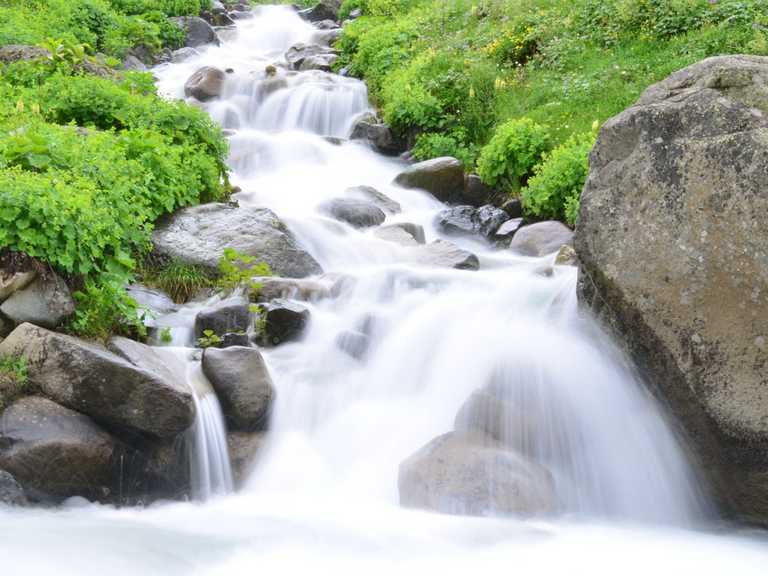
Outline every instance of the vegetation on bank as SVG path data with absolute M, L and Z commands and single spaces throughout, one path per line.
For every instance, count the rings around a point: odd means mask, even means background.
M 768 0 L 344 0 L 341 13 L 342 20 L 357 8 L 365 15 L 347 24 L 338 46 L 342 54 L 336 66 L 368 81 L 371 96 L 394 132 L 412 141 L 417 159 L 451 154 L 463 161 L 468 171 L 477 168 L 483 177 L 512 194 L 522 196 L 529 217 L 562 218 L 573 225 L 596 126 L 633 103 L 644 89 L 678 69 L 709 56 L 728 53 L 768 54 Z
M 135 306 L 123 289 L 150 248 L 150 233 L 157 218 L 185 206 L 227 197 L 226 143 L 220 130 L 204 112 L 181 103 L 165 101 L 156 94 L 152 76 L 144 73 L 119 73 L 109 68 L 132 47 L 143 46 L 155 49 L 178 46 L 180 29 L 168 21 L 169 16 L 198 13 L 209 0 L 12 0 L 0 6 L 0 44 L 26 44 L 44 47 L 48 54 L 36 59 L 0 64 L 0 251 L 21 252 L 51 266 L 76 288 L 77 312 L 69 328 L 78 334 L 97 337 L 118 331 L 143 330 Z M 173 28 L 173 35 L 162 31 Z

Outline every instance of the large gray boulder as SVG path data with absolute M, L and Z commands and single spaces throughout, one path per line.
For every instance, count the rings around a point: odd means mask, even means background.
M 369 117 L 366 117 L 356 122 L 353 127 L 350 136 L 350 140 L 363 140 L 368 142 L 374 149 L 383 154 L 393 156 L 403 153 L 406 149 L 406 145 L 404 141 L 393 134 L 391 130 L 386 124 L 380 123 Z
M 195 319 L 194 331 L 197 339 L 203 336 L 204 332 L 209 330 L 219 336 L 231 333 L 247 332 L 251 325 L 251 317 L 248 300 L 242 297 L 235 297 L 226 299 L 198 313 Z
M 194 48 L 210 44 L 219 45 L 220 41 L 215 31 L 211 25 L 203 19 L 199 17 L 188 16 L 186 17 L 177 17 L 169 19 L 180 28 L 185 31 L 185 46 Z
M 510 245 L 510 249 L 526 256 L 539 257 L 558 252 L 563 245 L 573 245 L 573 231 L 563 224 L 556 221 L 545 221 L 521 227 L 515 232 Z
M 464 194 L 465 178 L 461 161 L 451 157 L 441 157 L 414 164 L 395 177 L 394 183 L 404 188 L 413 189 L 421 189 L 431 193 L 434 197 L 443 202 L 454 202 Z
M 371 202 L 386 212 L 392 214 L 397 214 L 401 212 L 401 205 L 375 188 L 365 185 L 350 187 L 345 190 L 345 194 L 349 195 L 353 197 Z
M 36 272 L 32 271 L 12 271 L 4 269 L 0 269 L 0 302 L 4 301 L 14 293 L 27 287 L 36 277 Z
M 240 488 L 243 484 L 252 468 L 257 460 L 267 440 L 267 432 L 248 432 L 234 431 L 227 434 L 227 443 L 235 488 Z
M 263 306 L 264 329 L 261 338 L 268 345 L 276 345 L 300 339 L 310 319 L 310 311 L 305 307 L 288 300 L 277 299 Z
M 236 346 L 223 349 L 208 348 L 204 351 L 202 362 L 202 368 L 205 375 L 211 383 L 222 406 L 223 411 L 231 430 L 252 431 L 264 428 L 270 411 L 274 394 L 274 389 L 270 375 L 262 355 L 257 349 Z
M 481 437 L 452 432 L 433 440 L 406 460 L 400 465 L 398 483 L 401 506 L 422 508 L 450 514 L 471 515 L 536 515 L 550 513 L 555 510 L 557 501 L 553 479 L 546 469 Z
M 112 496 L 115 474 L 121 451 L 113 438 L 98 426 L 88 417 L 63 407 L 45 398 L 33 396 L 18 400 L 6 409 L 0 418 L 0 468 L 10 473 L 24 487 L 28 494 L 43 498 L 61 499 L 73 496 L 80 496 L 96 500 L 107 500 Z
M 517 409 L 511 400 L 499 391 L 489 387 L 485 387 L 474 392 L 463 404 L 455 417 L 454 426 L 455 431 L 466 434 L 478 434 L 489 438 L 499 443 L 504 447 L 522 454 L 530 453 L 535 434 L 535 430 L 531 427 L 530 416 Z
M 721 503 L 738 514 L 765 523 L 768 519 L 768 225 L 768 57 L 730 56 L 707 59 L 684 69 L 648 89 L 634 106 L 604 124 L 590 159 L 590 172 L 581 200 L 575 245 L 583 269 L 578 293 L 582 302 L 594 309 L 619 336 L 654 389 L 669 406 L 686 431 Z
M 15 324 L 20 324 L 27 322 L 54 329 L 75 312 L 75 303 L 68 287 L 64 281 L 52 271 L 44 275 L 38 275 L 29 285 L 12 293 L 0 306 L 0 312 Z
M 330 72 L 332 64 L 339 58 L 337 52 L 329 47 L 317 45 L 308 45 L 300 43 L 289 48 L 285 55 L 286 60 L 291 69 L 300 71 L 311 70 L 320 70 Z
M 341 0 L 320 0 L 314 7 L 300 11 L 299 15 L 303 18 L 311 22 L 321 22 L 327 20 L 337 21 L 341 4 Z
M 253 280 L 259 285 L 259 289 L 255 291 L 253 299 L 258 302 L 268 302 L 277 299 L 289 299 L 305 301 L 317 301 L 331 296 L 331 282 L 306 279 L 293 279 L 274 277 L 258 277 Z
M 332 217 L 337 220 L 344 222 L 356 228 L 366 228 L 379 225 L 386 219 L 386 215 L 382 209 L 372 202 L 365 200 L 361 200 L 350 198 L 336 198 L 323 203 L 319 208 L 320 211 Z
M 217 68 L 209 66 L 205 66 L 194 72 L 186 82 L 184 86 L 185 95 L 193 97 L 202 102 L 205 102 L 217 98 L 221 96 L 226 78 L 225 72 Z
M 88 415 L 107 426 L 155 437 L 170 437 L 181 433 L 193 423 L 195 411 L 191 392 L 175 382 L 156 373 L 136 366 L 95 344 L 28 324 L 21 324 L 0 345 L 0 356 L 21 357 L 26 360 L 29 384 L 60 404 Z
M 242 254 L 255 257 L 260 261 L 268 263 L 275 274 L 286 277 L 299 278 L 321 273 L 320 265 L 305 251 L 298 244 L 287 228 L 272 211 L 264 208 L 236 207 L 219 203 L 213 203 L 180 210 L 157 225 L 152 237 L 155 253 L 169 259 L 177 259 L 186 263 L 200 266 L 215 274 L 225 249 L 231 248 Z

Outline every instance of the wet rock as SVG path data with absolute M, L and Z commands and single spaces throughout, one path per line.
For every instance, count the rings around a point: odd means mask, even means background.
M 321 30 L 328 30 L 338 28 L 337 22 L 333 19 L 328 19 L 320 21 L 314 23 L 315 27 Z
M 237 332 L 235 333 L 226 333 L 221 336 L 221 341 L 220 348 L 228 348 L 237 346 L 244 347 L 250 347 L 251 345 L 250 337 L 247 333 L 241 332 Z
M 205 11 L 201 13 L 201 17 L 210 24 L 215 27 L 221 27 L 234 26 L 235 22 L 227 12 L 226 9 L 220 9 L 214 8 L 210 11 Z
M 479 260 L 476 255 L 464 250 L 449 242 L 442 240 L 438 240 L 429 244 L 419 246 L 415 252 L 417 262 L 424 265 L 469 270 L 479 270 Z
M 3 470 L 0 470 L 0 505 L 23 506 L 28 503 L 22 487 L 11 474 Z
M 37 277 L 35 271 L 14 272 L 12 273 L 8 271 L 0 269 L 0 302 L 4 301 L 14 293 L 25 288 Z
M 510 198 L 501 204 L 501 209 L 505 211 L 511 218 L 522 218 L 523 215 L 522 204 L 521 200 L 518 198 Z
M 386 215 L 375 203 L 366 201 L 346 198 L 337 198 L 324 203 L 319 207 L 320 211 L 332 217 L 337 220 L 344 222 L 356 228 L 363 228 L 376 226 L 384 222 Z
M 106 500 L 111 496 L 119 450 L 114 439 L 86 416 L 61 406 L 45 398 L 34 396 L 18 400 L 6 409 L 0 418 L 0 467 L 14 476 L 26 491 L 57 499 L 79 496 L 94 500 Z
M 123 69 L 129 71 L 146 71 L 147 69 L 146 65 L 139 58 L 132 54 L 129 54 L 123 59 L 122 66 Z
M 524 218 L 515 218 L 508 220 L 501 225 L 493 235 L 493 240 L 503 246 L 509 246 L 514 236 L 523 226 Z
M 191 392 L 153 372 L 138 367 L 97 345 L 69 336 L 49 331 L 30 324 L 21 324 L 0 345 L 0 356 L 17 356 L 25 358 L 28 366 L 28 381 L 30 385 L 61 405 L 88 415 L 98 421 L 119 431 L 124 430 L 156 437 L 168 437 L 181 433 L 192 424 L 194 417 L 194 405 Z
M 176 303 L 166 294 L 160 290 L 149 288 L 140 284 L 132 284 L 126 288 L 127 293 L 136 303 L 139 308 L 146 311 L 151 316 L 159 316 L 173 312 L 177 309 Z
M 242 487 L 250 472 L 257 460 L 267 440 L 267 434 L 264 432 L 230 432 L 227 436 L 227 442 L 234 481 L 236 488 Z
M 394 156 L 401 154 L 407 149 L 405 143 L 400 139 L 395 137 L 389 127 L 382 123 L 378 123 L 373 119 L 362 119 L 355 124 L 350 135 L 350 140 L 365 140 L 376 150 L 382 154 Z
M 524 414 L 519 410 L 507 399 L 491 388 L 483 388 L 473 393 L 461 407 L 455 418 L 454 431 L 469 435 L 473 434 L 488 438 L 511 450 L 524 454 L 530 453 L 531 445 L 535 432 L 531 427 L 528 415 Z
M 325 46 L 330 46 L 334 45 L 337 40 L 342 36 L 343 32 L 342 28 L 334 28 L 336 29 L 321 30 L 312 36 L 312 41 Z
M 619 337 L 647 379 L 686 431 L 708 481 L 724 510 L 761 523 L 768 521 L 768 242 L 768 58 L 752 56 L 712 57 L 679 71 L 647 90 L 636 104 L 604 124 L 590 158 L 590 172 L 582 197 L 575 245 L 581 266 L 579 296 Z
M 331 296 L 330 286 L 325 282 L 313 280 L 301 280 L 284 278 L 268 277 L 257 277 L 252 280 L 261 286 L 253 299 L 257 302 L 266 302 L 277 299 L 286 299 L 308 301 L 316 301 Z
M 420 225 L 404 222 L 395 223 L 389 226 L 381 228 L 400 228 L 414 238 L 418 244 L 426 244 L 424 228 Z
M 508 215 L 503 211 L 488 204 L 478 209 L 471 206 L 457 206 L 445 209 L 439 213 L 436 220 L 439 228 L 447 234 L 462 235 L 479 235 L 490 239 L 505 222 L 509 219 Z
M 203 353 L 202 368 L 205 375 L 211 383 L 221 404 L 230 429 L 242 431 L 252 431 L 264 428 L 271 409 L 274 393 L 273 383 L 261 353 L 256 348 L 244 347 L 231 347 L 224 349 L 207 348 Z
M 204 102 L 221 96 L 226 78 L 225 72 L 213 67 L 208 66 L 198 69 L 186 82 L 184 88 L 185 96 L 192 97 Z
M 564 245 L 558 252 L 555 261 L 555 265 L 568 266 L 577 266 L 578 262 L 577 255 L 573 247 L 568 245 Z
M 155 252 L 158 256 L 200 266 L 214 273 L 218 273 L 218 265 L 226 248 L 231 248 L 246 256 L 253 256 L 269 265 L 276 275 L 293 278 L 300 278 L 323 272 L 318 263 L 305 251 L 298 244 L 286 227 L 272 211 L 263 208 L 233 207 L 226 204 L 208 204 L 180 210 L 157 225 L 152 238 Z
M 174 63 L 179 63 L 189 59 L 195 56 L 199 55 L 199 53 L 196 49 L 189 47 L 184 47 L 179 49 L 172 52 L 171 61 Z
M 215 31 L 210 24 L 201 18 L 192 16 L 180 17 L 171 18 L 169 20 L 185 31 L 185 46 L 194 48 L 210 44 L 219 45 L 219 40 Z
M 278 299 L 264 306 L 265 323 L 263 337 L 264 341 L 272 346 L 296 340 L 300 338 L 310 319 L 310 313 L 307 308 L 286 300 Z
M 369 337 L 365 333 L 354 331 L 344 331 L 337 336 L 336 340 L 336 344 L 339 349 L 343 351 L 351 357 L 358 360 L 364 358 L 368 350 L 370 343 Z
M 492 204 L 498 195 L 494 189 L 486 185 L 477 174 L 469 174 L 466 178 L 464 191 L 461 200 L 463 203 L 477 207 Z
M 373 235 L 377 238 L 405 246 L 417 246 L 420 244 L 413 235 L 401 226 L 392 225 L 378 228 L 374 230 Z
M 519 455 L 475 437 L 451 432 L 435 439 L 406 460 L 400 466 L 398 482 L 401 506 L 423 508 L 443 513 L 466 515 L 535 515 L 552 513 L 556 506 L 556 495 L 552 478 L 547 470 Z
M 253 13 L 249 11 L 235 10 L 229 12 L 229 16 L 234 20 L 239 20 L 248 19 L 253 17 Z
M 229 333 L 247 332 L 251 325 L 251 319 L 248 301 L 244 298 L 229 298 L 201 312 L 196 316 L 194 329 L 196 338 L 200 338 L 208 330 L 219 336 Z
M 464 174 L 461 162 L 455 158 L 447 157 L 442 157 L 414 164 L 396 177 L 394 183 L 404 188 L 425 190 L 442 202 L 450 203 L 463 196 L 465 181 Z
M 301 10 L 299 14 L 302 18 L 311 22 L 320 22 L 328 20 L 334 21 L 338 21 L 338 15 L 341 3 L 340 0 L 321 0 L 313 7 L 305 10 Z
M 38 276 L 27 286 L 23 289 L 16 291 L 0 305 L 0 311 L 8 319 L 16 325 L 29 322 L 45 327 L 55 328 L 75 312 L 75 303 L 67 285 L 59 276 L 52 272 L 48 272 L 43 276 Z
M 330 71 L 332 65 L 338 57 L 337 53 L 328 47 L 316 45 L 307 45 L 300 43 L 291 47 L 285 54 L 285 58 L 291 69 L 303 71 L 308 70 L 317 70 Z
M 345 194 L 371 202 L 386 212 L 392 214 L 397 214 L 401 212 L 401 208 L 400 204 L 371 186 L 361 185 L 346 189 Z
M 515 234 L 510 245 L 510 249 L 526 256 L 539 257 L 556 252 L 564 245 L 573 245 L 573 231 L 563 224 L 556 221 L 547 221 L 533 224 L 520 228 Z
M 49 53 L 45 49 L 33 46 L 23 45 L 7 45 L 3 46 L 0 46 L 0 63 L 8 63 L 20 61 L 38 60 L 39 59 L 47 58 Z

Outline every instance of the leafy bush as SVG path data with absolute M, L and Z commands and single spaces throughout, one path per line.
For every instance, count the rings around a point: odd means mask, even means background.
M 533 168 L 541 159 L 543 154 L 549 149 L 550 139 L 547 129 L 527 118 L 519 118 L 507 122 L 498 127 L 494 135 L 486 146 L 482 149 L 477 166 L 478 173 L 484 182 L 492 186 L 498 186 L 508 190 L 516 191 L 524 185 Z
M 225 248 L 223 257 L 219 260 L 219 271 L 220 275 L 215 284 L 222 290 L 227 291 L 231 291 L 243 286 L 245 286 L 249 291 L 256 292 L 261 288 L 260 284 L 253 281 L 254 277 L 272 276 L 272 271 L 268 264 L 259 261 L 254 257 L 242 254 L 231 248 Z
M 144 322 L 145 312 L 139 310 L 137 303 L 128 295 L 124 289 L 126 277 L 119 273 L 114 275 L 104 275 L 96 280 L 87 280 L 83 289 L 74 293 L 77 304 L 74 316 L 69 326 L 70 330 L 83 337 L 104 340 L 108 339 L 112 334 L 122 334 L 135 337 L 144 338 L 147 334 Z
M 534 176 L 529 179 L 528 186 L 522 190 L 523 204 L 526 213 L 542 218 L 563 219 L 571 225 L 575 224 L 579 206 L 579 199 L 589 171 L 589 154 L 595 142 L 595 132 L 590 132 L 573 136 L 546 156 L 541 164 L 536 167 Z
M 418 135 L 412 152 L 416 160 L 426 160 L 439 157 L 447 156 L 451 156 L 460 160 L 465 167 L 470 168 L 474 165 L 476 154 L 474 148 L 466 144 L 466 140 L 462 133 L 425 133 Z

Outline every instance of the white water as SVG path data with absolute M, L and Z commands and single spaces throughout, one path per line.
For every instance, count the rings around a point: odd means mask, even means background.
M 314 31 L 286 8 L 261 8 L 254 19 L 239 22 L 236 36 L 190 61 L 157 70 L 163 92 L 180 98 L 184 80 L 203 64 L 234 68 L 225 99 L 209 107 L 215 119 L 238 130 L 231 142 L 234 179 L 243 189 L 237 200 L 274 209 L 327 271 L 352 277 L 340 297 L 311 304 L 313 318 L 304 340 L 269 351 L 267 358 L 278 393 L 269 443 L 242 493 L 197 504 L 164 504 L 142 511 L 93 506 L 58 512 L 0 510 L 0 561 L 8 574 L 149 574 L 356 573 L 506 571 L 546 574 L 764 574 L 768 559 L 764 535 L 706 532 L 708 508 L 680 447 L 653 402 L 600 331 L 576 311 L 574 269 L 550 266 L 552 258 L 524 259 L 465 239 L 461 244 L 480 255 L 482 271 L 466 272 L 413 266 L 410 250 L 328 220 L 316 212 L 320 202 L 342 195 L 347 186 L 371 184 L 403 205 L 403 213 L 387 220 L 424 224 L 428 242 L 438 236 L 431 222 L 441 205 L 429 196 L 389 185 L 402 166 L 355 144 L 333 145 L 321 136 L 345 136 L 355 115 L 366 109 L 363 84 L 308 72 L 286 78 L 288 86 L 266 97 L 260 83 L 266 65 L 276 62 L 292 43 L 309 40 Z M 399 508 L 396 475 L 399 463 L 434 437 L 451 429 L 457 409 L 474 390 L 491 383 L 526 414 L 528 454 L 551 469 L 561 504 L 558 517 L 536 520 L 451 517 Z M 339 334 L 369 326 L 371 348 L 362 361 L 352 359 L 336 347 Z M 87 547 L 88 555 L 72 553 L 79 546 Z
M 189 348 L 157 348 L 158 353 L 164 357 L 170 370 L 182 381 L 186 382 L 192 390 L 196 411 L 196 418 L 193 425 L 187 433 L 186 441 L 190 471 L 191 494 L 194 499 L 202 501 L 231 493 L 234 487 L 226 437 L 226 429 L 219 401 L 210 383 L 203 373 L 199 360 Z

